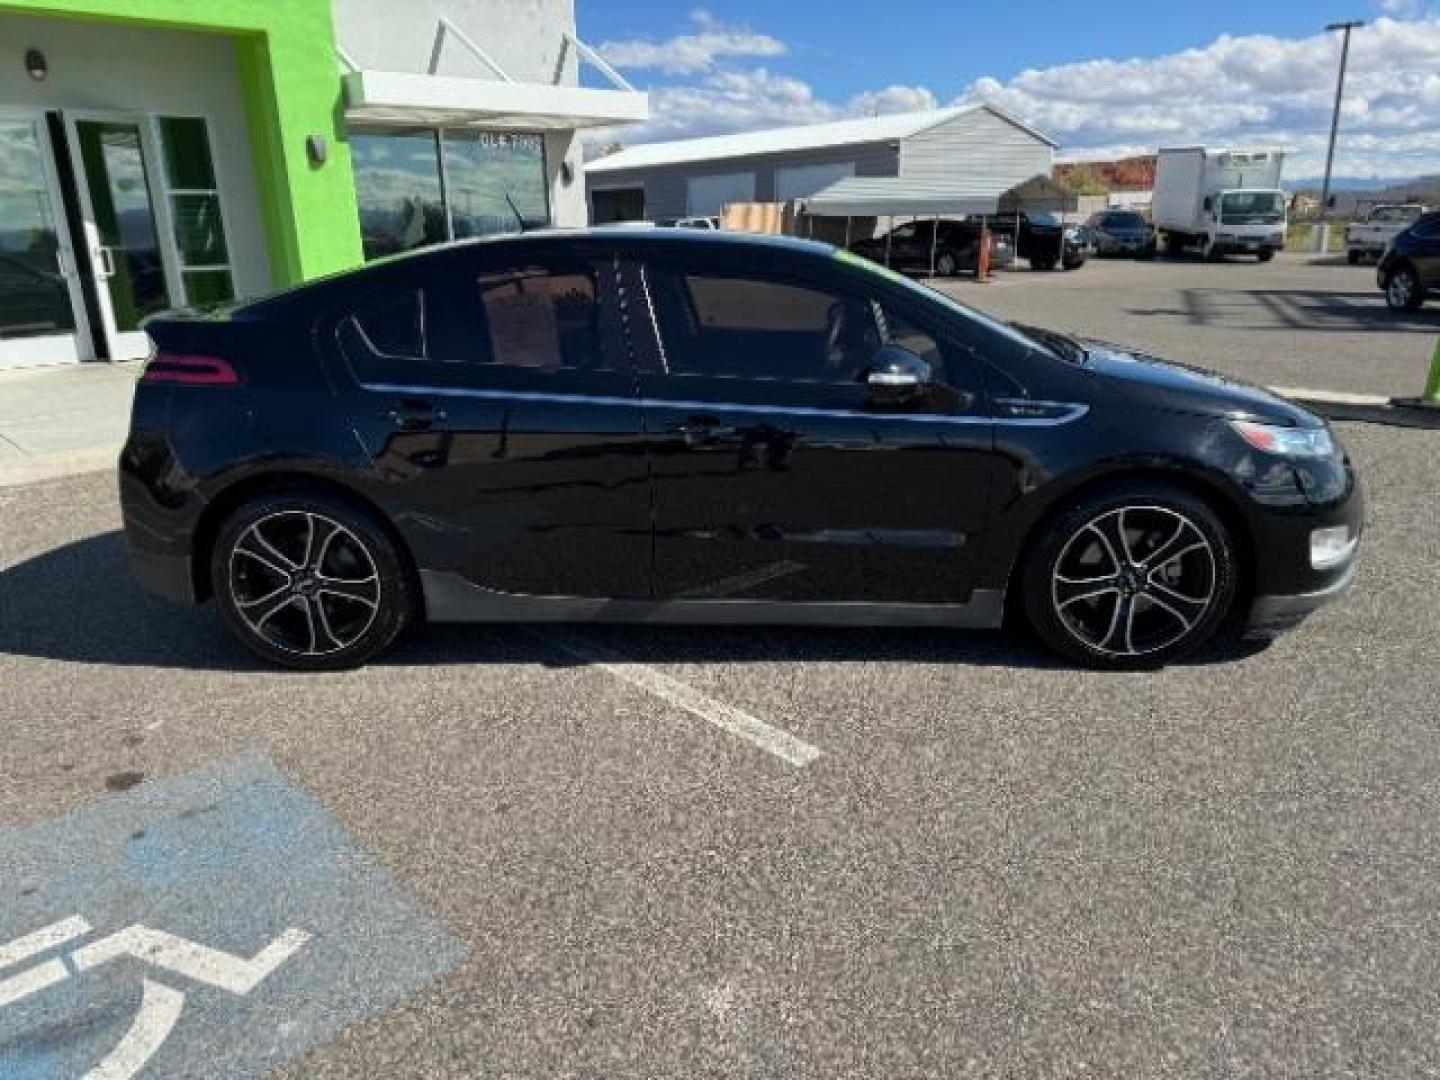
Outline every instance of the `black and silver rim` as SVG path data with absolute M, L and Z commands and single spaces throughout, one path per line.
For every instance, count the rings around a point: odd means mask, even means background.
M 274 512 L 246 527 L 230 553 L 229 580 L 235 610 L 252 633 L 276 648 L 301 656 L 323 656 L 341 651 L 365 636 L 380 609 L 381 585 L 376 563 L 365 544 L 348 528 L 321 513 L 297 510 Z
M 1408 270 L 1401 270 L 1392 275 L 1389 285 L 1389 294 L 1392 304 L 1396 306 L 1404 306 L 1409 303 L 1412 295 L 1413 285 L 1412 276 Z
M 1212 546 L 1198 526 L 1185 514 L 1165 507 L 1142 505 L 1107 511 L 1082 526 L 1069 538 L 1053 568 L 1051 597 L 1055 612 L 1065 629 L 1088 648 L 1107 656 L 1136 657 L 1159 652 L 1179 643 L 1207 618 L 1215 603 L 1218 580 L 1217 560 Z
M 954 257 L 947 253 L 942 255 L 937 262 L 937 271 L 940 276 L 951 276 L 955 273 L 956 265 Z

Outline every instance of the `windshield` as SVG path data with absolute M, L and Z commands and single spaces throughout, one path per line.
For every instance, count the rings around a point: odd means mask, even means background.
M 1106 216 L 1102 223 L 1103 227 L 1125 229 L 1141 229 L 1145 227 L 1145 221 L 1139 214 L 1131 213 L 1113 213 Z
M 899 287 L 912 294 L 922 302 L 939 305 L 971 322 L 999 335 L 1024 348 L 1052 353 L 1054 350 L 1010 324 L 1001 322 L 937 289 L 919 284 L 899 273 L 871 260 L 844 250 L 836 250 L 834 257 L 853 267 L 883 278 L 892 285 Z
M 1223 193 L 1221 201 L 1221 218 L 1223 223 L 1240 224 L 1273 223 L 1283 220 L 1285 205 L 1283 193 L 1276 191 L 1236 191 Z

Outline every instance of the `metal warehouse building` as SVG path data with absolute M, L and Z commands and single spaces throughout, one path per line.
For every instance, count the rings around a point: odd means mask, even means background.
M 811 213 L 841 216 L 994 212 L 1007 192 L 1037 177 L 1050 177 L 1056 143 L 1030 125 L 992 105 L 978 104 L 938 110 L 855 119 L 800 127 L 640 145 L 589 163 L 586 171 L 592 223 L 716 215 L 727 203 L 807 201 Z

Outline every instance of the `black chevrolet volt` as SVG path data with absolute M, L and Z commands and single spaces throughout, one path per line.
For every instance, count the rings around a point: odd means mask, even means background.
M 313 669 L 359 665 L 415 622 L 591 621 L 990 628 L 1015 619 L 1068 660 L 1105 668 L 1157 667 L 1222 634 L 1269 635 L 1291 626 L 1350 586 L 1362 529 L 1362 500 L 1352 461 L 1321 419 L 1265 392 L 1117 346 L 1000 322 L 856 256 L 813 242 L 674 230 L 600 230 L 478 240 L 393 258 L 224 311 L 164 314 L 146 325 L 155 349 L 139 381 L 119 476 L 125 528 L 138 578 L 152 591 L 191 604 L 209 598 L 243 644 L 276 664 Z

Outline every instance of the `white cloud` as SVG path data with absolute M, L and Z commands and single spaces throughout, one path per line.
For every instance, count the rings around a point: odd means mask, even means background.
M 657 69 L 668 74 L 693 74 L 713 70 L 719 60 L 729 57 L 774 57 L 784 55 L 787 50 L 783 42 L 742 25 L 729 25 L 721 22 L 703 8 L 690 12 L 690 18 L 697 28 L 695 33 L 679 35 L 660 42 L 641 39 L 602 42 L 598 51 L 614 66 L 635 69 Z
M 1264 35 L 1221 36 L 1205 46 L 1151 58 L 1103 59 L 1023 71 L 1009 78 L 982 76 L 948 99 L 993 101 L 1057 138 L 1066 156 L 1098 157 L 1148 151 L 1177 142 L 1279 145 L 1295 151 L 1286 172 L 1290 177 L 1316 176 L 1323 167 L 1339 48 L 1336 34 L 1319 34 L 1293 40 Z M 774 66 L 750 67 L 733 63 L 744 56 L 784 57 L 786 44 L 749 28 L 724 25 L 703 11 L 696 11 L 696 32 L 658 43 L 639 41 L 606 44 L 606 55 L 618 65 L 672 74 L 650 87 L 653 120 L 643 126 L 596 134 L 595 142 L 617 139 L 627 144 L 935 107 L 938 96 L 927 87 L 894 85 L 833 101 Z M 1440 14 L 1403 20 L 1384 15 L 1353 35 L 1337 170 L 1342 175 L 1406 176 L 1440 172 Z M 1413 0 L 1420 8 L 1434 12 L 1436 0 Z M 1412 0 L 1375 0 L 1403 7 Z
M 984 76 L 970 85 L 958 100 L 987 100 L 1007 108 L 1057 137 L 1066 150 L 1089 158 L 1181 141 L 1279 145 L 1295 151 L 1286 172 L 1293 177 L 1315 175 L 1322 169 L 1338 61 L 1338 36 L 1322 34 L 1296 40 L 1268 36 L 1220 37 L 1207 46 L 1150 59 L 1098 60 L 1024 72 L 1006 81 Z M 1406 21 L 1383 17 L 1353 35 L 1336 170 L 1345 175 L 1405 176 L 1440 171 L 1440 17 Z

